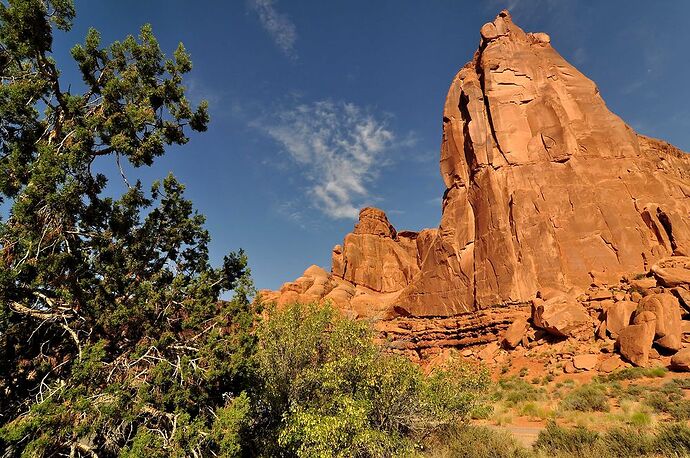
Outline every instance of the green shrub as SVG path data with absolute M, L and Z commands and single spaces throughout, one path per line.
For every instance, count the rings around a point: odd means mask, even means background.
M 653 437 L 647 434 L 641 433 L 639 429 L 631 427 L 626 428 L 614 428 L 601 435 L 594 448 L 595 454 L 601 457 L 622 458 L 634 458 L 647 455 L 653 452 L 654 444 Z
M 514 377 L 503 378 L 499 379 L 494 397 L 497 400 L 503 400 L 509 405 L 514 406 L 521 403 L 539 401 L 543 400 L 546 396 L 546 392 L 544 388 L 535 386 L 520 378 L 513 376 Z
M 474 420 L 487 419 L 493 414 L 494 410 L 493 406 L 485 404 L 475 407 L 471 412 L 471 418 Z
M 403 357 L 384 354 L 373 342 L 370 328 L 364 323 L 341 318 L 330 306 L 292 304 L 281 309 L 269 309 L 268 315 L 257 331 L 259 344 L 256 359 L 262 386 L 259 391 L 259 403 L 265 427 L 262 447 L 268 456 L 329 457 L 359 456 L 363 457 L 412 456 L 423 438 L 457 424 L 465 422 L 480 404 L 481 396 L 490 385 L 487 371 L 475 365 L 456 362 L 425 376 L 418 366 Z
M 672 382 L 676 384 L 679 388 L 684 389 L 690 389 L 690 378 L 677 378 L 672 380 Z
M 452 429 L 436 439 L 427 455 L 432 458 L 454 458 L 458 457 L 469 458 L 526 458 L 532 455 L 529 451 L 516 442 L 510 433 L 504 430 L 475 426 L 465 426 Z
M 651 424 L 651 418 L 649 414 L 645 412 L 634 412 L 630 417 L 629 423 L 634 426 L 646 426 Z
M 549 422 L 544 430 L 541 431 L 534 445 L 535 449 L 542 451 L 552 456 L 560 453 L 564 453 L 573 456 L 585 456 L 591 453 L 595 444 L 599 437 L 598 433 L 580 427 L 568 429 L 560 427 L 554 422 Z
M 629 384 L 624 390 L 626 394 L 634 398 L 639 397 L 648 391 L 649 387 L 648 387 L 641 385 L 633 384 Z
M 662 393 L 656 392 L 652 392 L 647 395 L 644 399 L 644 403 L 650 407 L 656 412 L 668 412 L 671 406 L 666 396 Z
M 573 410 L 585 412 L 606 412 L 610 409 L 605 387 L 597 384 L 587 384 L 574 389 L 561 401 L 560 406 L 562 410 Z
M 661 367 L 643 368 L 645 367 L 627 367 L 607 375 L 600 376 L 599 378 L 603 381 L 611 381 L 630 380 L 642 378 L 659 378 L 663 377 L 668 373 L 668 369 Z
M 655 452 L 665 456 L 690 456 L 690 428 L 685 424 L 676 423 L 674 424 L 663 424 L 658 427 L 655 435 L 654 446 Z
M 602 433 L 591 431 L 581 427 L 573 428 L 566 428 L 558 426 L 552 421 L 540 434 L 534 446 L 535 450 L 546 456 L 571 456 L 599 458 L 628 458 L 650 456 L 656 457 L 660 456 L 671 457 L 690 456 L 690 427 L 683 423 L 662 424 L 656 430 L 648 431 L 634 427 L 614 428 Z
M 684 398 L 683 390 L 676 383 L 670 382 L 658 388 L 646 387 L 642 394 L 644 404 L 652 408 L 655 412 L 667 414 L 675 421 L 683 421 L 690 420 L 690 400 Z

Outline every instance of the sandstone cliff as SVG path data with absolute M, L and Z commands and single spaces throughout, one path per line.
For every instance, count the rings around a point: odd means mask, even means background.
M 526 33 L 514 24 L 506 11 L 481 28 L 481 41 L 472 61 L 465 65 L 453 79 L 444 107 L 440 167 L 445 186 L 440 227 L 416 232 L 396 231 L 380 209 L 363 208 L 356 229 L 334 248 L 331 273 L 312 265 L 297 281 L 285 284 L 278 292 L 262 291 L 263 300 L 279 302 L 329 300 L 352 316 L 398 321 L 378 325 L 382 330 L 395 331 L 400 323 L 414 322 L 440 333 L 426 341 L 445 339 L 461 343 L 491 340 L 540 298 L 579 297 L 593 285 L 615 285 L 623 278 L 646 272 L 665 256 L 690 256 L 690 156 L 667 143 L 637 134 L 606 107 L 596 85 L 556 52 L 545 33 Z

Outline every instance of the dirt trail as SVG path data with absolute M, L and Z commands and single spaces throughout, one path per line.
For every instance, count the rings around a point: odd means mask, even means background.
M 540 432 L 544 429 L 544 427 L 538 426 L 518 426 L 508 425 L 504 428 L 507 430 L 514 436 L 517 441 L 526 447 L 531 447 L 536 441 Z
M 544 429 L 544 426 L 538 425 L 523 425 L 519 426 L 515 425 L 506 425 L 502 426 L 492 425 L 486 425 L 490 428 L 498 430 L 508 431 L 519 443 L 528 448 L 532 446 L 536 441 L 540 432 Z

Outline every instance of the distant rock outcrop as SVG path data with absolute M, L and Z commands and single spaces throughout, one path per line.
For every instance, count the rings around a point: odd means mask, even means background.
M 440 227 L 419 232 L 396 231 L 381 210 L 365 207 L 353 232 L 334 248 L 331 274 L 311 266 L 302 277 L 275 292 L 263 291 L 263 300 L 283 303 L 298 300 L 330 300 L 339 308 L 353 316 L 406 323 L 427 323 L 433 337 L 417 334 L 416 343 L 446 340 L 478 343 L 498 339 L 498 334 L 537 302 L 542 307 L 537 317 L 545 329 L 566 335 L 593 330 L 597 322 L 575 299 L 594 285 L 617 285 L 621 278 L 652 271 L 661 286 L 679 288 L 676 297 L 686 293 L 688 280 L 690 248 L 690 156 L 666 142 L 639 135 L 607 108 L 595 84 L 566 61 L 551 46 L 548 34 L 523 32 L 505 11 L 481 28 L 481 43 L 473 58 L 453 79 L 444 107 L 440 166 L 445 188 Z M 637 339 L 636 334 L 647 336 L 646 325 L 637 325 L 641 330 L 624 332 L 634 308 L 626 304 L 624 313 L 616 310 L 612 331 L 625 343 Z M 674 329 L 667 347 L 678 347 L 677 311 L 668 325 Z M 393 322 L 377 325 L 389 333 L 397 326 Z M 449 319 L 462 328 L 450 331 L 444 326 Z M 633 349 L 636 361 L 646 361 L 646 356 Z

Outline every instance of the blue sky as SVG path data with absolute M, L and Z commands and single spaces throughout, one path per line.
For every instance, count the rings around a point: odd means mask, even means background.
M 205 216 L 213 239 L 211 250 L 215 263 L 228 251 L 245 248 L 257 288 L 274 288 L 297 277 L 312 262 L 330 268 L 330 251 L 352 228 L 357 209 L 368 204 L 384 209 L 397 229 L 419 229 L 438 225 L 443 188 L 438 169 L 442 106 L 451 78 L 473 55 L 479 40 L 479 28 L 506 6 L 511 10 L 515 22 L 527 31 L 549 32 L 555 49 L 597 83 L 609 107 L 639 132 L 668 140 L 683 149 L 690 150 L 689 30 L 683 20 L 690 16 L 690 2 L 682 0 L 651 3 L 644 1 L 491 0 L 487 1 L 300 1 L 274 0 L 205 1 L 161 0 L 76 0 L 77 18 L 72 32 L 56 36 L 54 51 L 64 70 L 63 80 L 78 82 L 67 52 L 93 26 L 101 31 L 104 44 L 136 32 L 143 23 L 151 23 L 163 49 L 170 54 L 180 40 L 191 54 L 195 67 L 186 82 L 191 99 L 210 101 L 211 123 L 207 133 L 195 135 L 185 147 L 173 148 L 151 168 L 127 172 L 148 182 L 172 172 L 187 185 L 187 194 Z

